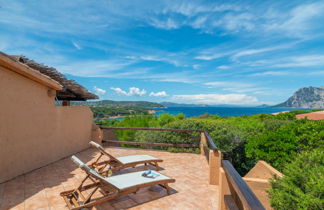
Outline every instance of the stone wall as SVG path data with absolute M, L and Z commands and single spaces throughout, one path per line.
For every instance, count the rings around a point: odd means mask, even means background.
M 32 170 L 38 168 L 82 150 L 88 148 L 88 142 L 92 139 L 93 123 L 92 111 L 87 107 L 57 107 L 54 103 L 54 98 L 53 89 L 40 84 L 12 71 L 0 66 L 0 162 L 0 183 Z

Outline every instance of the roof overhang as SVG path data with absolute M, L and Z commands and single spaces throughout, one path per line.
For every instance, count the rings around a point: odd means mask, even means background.
M 0 52 L 0 66 L 2 66 L 12 71 L 30 79 L 36 82 L 53 89 L 58 91 L 62 90 L 63 86 L 59 84 L 59 83 L 47 76 L 37 71 L 36 71 L 29 67 L 12 59 L 5 54 Z

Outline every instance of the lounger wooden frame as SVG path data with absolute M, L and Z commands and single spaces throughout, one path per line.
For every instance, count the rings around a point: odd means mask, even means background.
M 106 152 L 104 148 L 96 143 L 91 141 L 90 144 L 91 145 L 97 149 L 100 153 L 99 157 L 92 163 L 91 162 L 90 166 L 95 169 L 99 172 L 103 174 L 108 171 L 106 170 L 108 165 L 112 167 L 112 171 L 118 171 L 126 168 L 135 167 L 138 165 L 144 164 L 145 166 L 147 165 L 151 165 L 155 167 L 158 172 L 160 168 L 158 164 L 159 162 L 163 162 L 164 161 L 160 159 L 148 160 L 138 161 L 125 164 L 121 162 L 116 158 L 107 152 Z M 105 156 L 109 158 L 109 160 L 99 162 L 102 157 L 104 157 Z
M 78 187 L 72 190 L 65 191 L 60 194 L 66 202 L 67 206 L 70 210 L 75 210 L 92 207 L 124 195 L 129 195 L 127 194 L 135 193 L 142 188 L 151 186 L 158 185 L 166 189 L 167 194 L 171 194 L 169 184 L 175 182 L 175 179 L 161 180 L 135 185 L 122 190 L 112 185 L 106 181 L 102 178 L 92 173 L 87 170 L 82 166 L 79 167 L 84 170 L 87 174 L 85 178 L 83 179 Z M 92 198 L 95 192 L 99 191 L 103 195 L 96 198 Z M 87 190 L 91 190 L 86 197 L 82 192 Z M 93 183 L 84 185 L 87 180 L 89 180 Z

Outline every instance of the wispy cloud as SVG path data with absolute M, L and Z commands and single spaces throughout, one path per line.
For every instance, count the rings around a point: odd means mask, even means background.
M 215 82 L 211 82 L 203 83 L 206 85 L 212 87 L 241 87 L 239 88 L 245 87 L 249 87 L 253 86 L 253 84 L 247 83 L 236 82 L 228 81 L 213 81 Z
M 79 0 L 77 4 L 71 1 L 58 0 L 50 2 L 38 1 L 21 2 L 13 0 L 2 4 L 0 11 L 0 49 L 9 54 L 22 54 L 46 65 L 55 67 L 61 72 L 77 78 L 86 77 L 91 79 L 80 79 L 91 90 L 95 85 L 104 91 L 112 87 L 125 87 L 124 82 L 128 84 L 130 78 L 134 85 L 148 90 L 153 81 L 170 95 L 185 89 L 185 94 L 215 90 L 225 93 L 236 93 L 249 96 L 257 95 L 260 99 L 278 86 L 277 96 L 289 94 L 278 91 L 290 87 L 289 95 L 299 84 L 318 85 L 318 78 L 323 75 L 322 71 L 324 66 L 323 47 L 321 38 L 324 34 L 324 1 L 292 1 L 288 4 L 281 2 L 265 1 L 258 3 L 251 1 L 219 1 L 215 2 L 199 0 L 156 0 L 153 5 L 150 0 L 137 0 L 114 1 L 98 0 L 95 5 L 87 0 Z M 109 86 L 102 86 L 95 83 L 90 84 L 89 80 L 101 81 L 108 77 Z M 125 96 L 136 93 L 118 88 L 115 92 Z M 154 92 L 149 91 L 144 96 L 154 101 L 159 98 L 148 97 L 152 92 L 152 96 L 164 91 Z M 302 75 L 306 75 L 308 80 L 303 83 Z M 295 71 L 293 77 L 285 77 Z
M 208 104 L 212 105 L 223 104 L 236 104 L 247 105 L 258 104 L 260 103 L 256 97 L 246 95 L 242 94 L 193 94 L 191 95 L 176 95 L 172 96 L 172 100 L 175 101 L 179 101 L 183 103 Z
M 324 70 L 320 70 L 322 71 L 314 71 L 307 73 L 310 75 L 315 75 L 322 76 L 323 75 L 324 77 Z
M 157 28 L 169 30 L 172 29 L 177 29 L 179 26 L 179 24 L 174 21 L 174 20 L 170 18 L 166 18 L 166 20 L 161 20 L 156 18 L 152 18 L 150 22 L 149 23 L 150 25 L 155 27 Z
M 77 43 L 73 41 L 72 43 L 75 48 L 79 50 L 81 50 L 82 49 L 80 45 Z
M 240 51 L 236 53 L 231 57 L 234 59 L 236 59 L 243 56 L 247 56 L 259 54 L 267 52 L 279 50 L 284 49 L 286 49 L 293 46 L 296 43 L 291 43 L 287 44 L 275 46 L 268 47 L 256 49 L 249 49 Z
M 136 62 L 127 60 L 120 59 L 109 59 L 105 60 L 85 60 L 79 61 L 61 62 L 54 66 L 62 72 L 68 74 L 85 77 L 109 77 L 109 74 L 114 74 L 116 70 L 117 71 L 123 69 L 132 64 Z M 120 73 L 122 72 L 118 72 L 116 73 Z
M 228 14 L 224 16 L 220 19 L 219 20 L 215 20 L 213 24 L 214 27 L 221 27 L 231 32 L 239 32 L 243 30 L 244 31 L 250 31 L 255 28 L 254 22 L 255 18 L 255 17 L 253 14 L 249 13 L 241 13 L 237 14 Z
M 178 67 L 181 66 L 180 62 L 174 58 L 170 58 L 167 56 L 140 56 L 139 58 L 146 61 L 152 61 L 165 62 L 173 65 Z
M 315 55 L 298 56 L 288 57 L 283 60 L 278 61 L 277 64 L 274 64 L 273 67 L 303 67 L 320 66 L 324 66 L 324 55 L 320 54 L 313 54 Z
M 226 65 L 222 65 L 217 67 L 219 69 L 224 69 L 222 70 L 232 68 L 230 66 Z
M 143 96 L 147 93 L 145 89 L 140 90 L 139 88 L 135 87 L 131 87 L 128 92 L 123 90 L 120 88 L 111 87 L 110 89 L 114 91 L 119 95 L 124 96 Z
M 301 37 L 311 36 L 311 37 L 320 35 L 318 33 L 323 34 L 323 31 L 319 31 L 319 29 L 324 29 L 322 22 L 324 17 L 324 1 L 318 1 L 316 2 L 300 5 L 294 8 L 283 15 L 280 13 L 274 17 L 269 17 L 274 23 L 266 25 L 266 29 L 271 30 L 288 33 L 290 35 Z M 313 35 L 312 31 L 316 30 L 318 32 L 314 34 Z M 281 18 L 285 16 L 285 19 Z
M 251 74 L 251 76 L 278 76 L 287 75 L 290 73 L 286 71 L 266 71 L 264 72 L 263 72 Z

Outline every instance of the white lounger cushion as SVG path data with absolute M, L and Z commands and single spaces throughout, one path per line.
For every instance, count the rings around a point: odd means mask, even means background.
M 143 171 L 138 171 L 140 172 L 135 172 L 119 175 L 114 176 L 106 178 L 105 179 L 106 181 L 117 188 L 121 190 L 124 190 L 128 188 L 133 187 L 137 185 L 141 185 L 147 183 L 159 181 L 164 180 L 168 180 L 172 179 L 155 171 L 152 171 L 155 173 L 160 175 L 155 178 L 150 178 L 144 177 L 141 175 L 145 172 Z
M 155 178 L 150 178 L 144 177 L 141 175 L 145 172 L 144 171 L 134 172 L 126 174 L 111 176 L 113 177 L 104 177 L 96 171 L 88 166 L 80 160 L 80 159 L 73 155 L 71 158 L 74 163 L 75 163 L 82 169 L 93 175 L 93 176 L 114 186 L 118 189 L 120 190 L 124 190 L 130 187 L 134 187 L 135 186 L 153 182 L 165 180 L 171 180 L 173 179 L 166 176 L 155 171 L 152 171 L 155 173 L 160 175 Z
M 137 162 L 148 161 L 153 160 L 151 161 L 157 160 L 161 160 L 159 159 L 149 155 L 128 155 L 130 156 L 126 156 L 115 158 L 123 164 L 133 163 Z

